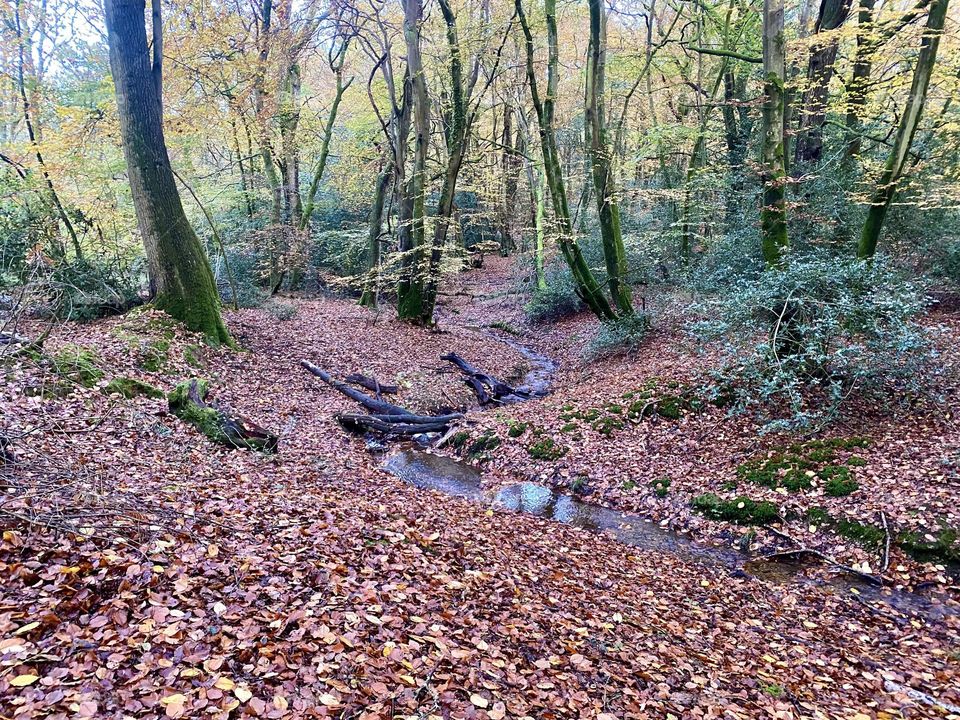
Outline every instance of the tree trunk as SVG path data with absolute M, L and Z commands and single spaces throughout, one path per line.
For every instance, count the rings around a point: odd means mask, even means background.
M 393 168 L 392 164 L 387 164 L 378 176 L 374 197 L 369 216 L 368 225 L 368 275 L 365 281 L 363 292 L 359 302 L 361 306 L 376 308 L 378 303 L 378 276 L 381 259 L 380 237 L 385 203 L 388 190 L 393 179 Z
M 876 0 L 859 0 L 856 45 L 851 79 L 847 86 L 847 110 L 846 123 L 848 136 L 845 160 L 848 162 L 859 155 L 861 144 L 860 130 L 863 112 L 866 104 L 869 80 L 872 70 L 872 55 L 876 47 L 873 37 L 873 17 Z
M 784 19 L 783 0 L 764 0 L 763 21 L 763 47 L 764 99 L 762 113 L 761 177 L 763 184 L 761 223 L 763 257 L 768 267 L 777 265 L 788 246 L 785 194 L 786 184 L 784 131 L 785 58 Z
M 823 147 L 823 128 L 826 122 L 826 114 L 829 85 L 833 75 L 838 48 L 838 41 L 834 36 L 824 41 L 814 43 L 810 50 L 807 73 L 807 90 L 804 96 L 800 130 L 796 145 L 796 161 L 806 163 L 816 163 L 821 159 Z M 832 31 L 837 29 L 845 22 L 850 10 L 850 0 L 821 0 L 820 9 L 814 29 L 815 34 L 825 31 Z
M 405 186 L 401 217 L 400 250 L 402 254 L 397 306 L 399 318 L 420 323 L 424 314 L 424 289 L 425 199 L 426 161 L 428 149 L 430 126 L 430 107 L 420 49 L 420 26 L 423 10 L 422 0 L 403 0 L 404 12 L 403 30 L 406 43 L 408 71 L 412 96 L 412 106 L 414 137 L 414 155 L 411 175 Z
M 161 104 L 146 38 L 144 0 L 105 0 L 111 70 L 114 79 L 122 141 L 137 219 L 152 277 L 156 283 L 156 306 L 215 343 L 232 343 L 220 313 L 220 304 L 214 279 L 202 245 L 187 220 L 176 187 L 163 135 Z
M 630 285 L 627 281 L 627 261 L 621 230 L 619 204 L 613 169 L 613 159 L 607 135 L 604 107 L 606 44 L 606 24 L 605 9 L 601 0 L 589 0 L 590 14 L 590 43 L 587 82 L 587 124 L 590 128 L 590 152 L 593 179 L 610 294 L 620 315 L 631 315 L 633 311 Z
M 940 39 L 944 25 L 949 0 L 934 0 L 931 5 L 906 107 L 902 115 L 895 140 L 884 170 L 874 191 L 859 243 L 858 254 L 860 258 L 871 258 L 875 253 L 887 212 L 896 191 L 896 185 L 901 176 L 907 156 L 921 117 L 931 76 L 934 68 Z
M 522 0 L 515 0 L 515 8 L 523 31 L 526 53 L 526 72 L 532 100 L 538 118 L 545 177 L 550 194 L 559 237 L 560 250 L 571 272 L 577 293 L 594 314 L 603 321 L 616 319 L 616 314 L 586 261 L 573 233 L 569 208 L 553 120 L 559 61 L 556 15 L 556 0 L 544 0 L 548 39 L 548 75 L 545 95 L 541 98 L 536 77 L 533 37 L 522 6 Z

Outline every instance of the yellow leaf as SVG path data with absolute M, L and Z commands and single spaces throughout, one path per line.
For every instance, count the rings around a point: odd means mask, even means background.
M 221 690 L 228 691 L 235 689 L 236 685 L 231 678 L 225 676 L 218 679 L 214 684 L 215 687 Z
M 14 687 L 24 687 L 30 685 L 39 679 L 38 675 L 30 674 L 22 674 L 10 680 L 10 685 Z
M 160 700 L 161 704 L 165 705 L 172 704 L 177 704 L 181 705 L 185 704 L 187 699 L 185 695 L 178 693 L 172 694 L 165 697 Z
M 35 621 L 22 626 L 16 630 L 13 634 L 16 635 L 20 635 L 28 632 L 38 627 L 39 627 L 40 623 Z
M 179 673 L 179 676 L 186 678 L 195 677 L 201 674 L 200 670 L 196 668 L 187 668 Z
M 245 686 L 239 686 L 234 689 L 234 694 L 241 703 L 244 703 L 251 699 L 253 696 L 252 692 Z
M 320 695 L 318 699 L 321 704 L 325 706 L 331 707 L 336 706 L 340 704 L 340 700 L 335 696 L 329 693 L 325 693 Z
M 482 696 L 478 694 L 474 694 L 470 696 L 470 700 L 472 704 L 480 708 L 487 708 L 489 703 L 487 699 Z

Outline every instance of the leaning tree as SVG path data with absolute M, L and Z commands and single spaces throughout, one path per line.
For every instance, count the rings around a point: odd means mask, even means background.
M 155 305 L 193 330 L 201 332 L 213 343 L 231 343 L 230 336 L 221 316 L 217 288 L 203 247 L 185 215 L 176 186 L 164 139 L 162 121 L 162 24 L 159 0 L 152 0 L 152 50 L 148 47 L 145 18 L 145 0 L 105 0 L 110 64 L 115 86 L 122 142 L 139 229 L 144 243 L 150 274 L 156 290 Z

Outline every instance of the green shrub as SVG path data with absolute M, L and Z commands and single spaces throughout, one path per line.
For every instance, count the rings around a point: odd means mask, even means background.
M 819 475 L 825 483 L 824 490 L 827 495 L 837 497 L 848 496 L 859 488 L 859 484 L 851 475 L 849 467 L 832 465 L 819 470 Z
M 614 320 L 601 323 L 595 336 L 586 349 L 585 355 L 589 358 L 596 358 L 625 353 L 629 354 L 637 352 L 650 329 L 650 317 L 644 313 L 636 313 L 631 315 L 621 317 Z
M 545 288 L 534 290 L 529 301 L 525 307 L 525 311 L 530 319 L 536 322 L 552 321 L 575 314 L 584 308 L 583 302 L 577 295 L 568 270 L 564 268 L 551 270 L 547 275 L 547 283 Z
M 871 263 L 840 256 L 812 252 L 788 257 L 782 269 L 769 270 L 701 306 L 706 319 L 695 326 L 700 339 L 725 339 L 728 358 L 715 379 L 735 397 L 735 410 L 753 409 L 769 420 L 768 429 L 792 428 L 831 418 L 854 390 L 893 399 L 922 393 L 932 353 L 916 317 L 927 304 L 920 287 L 903 279 L 879 258 Z M 747 339 L 764 337 L 759 343 Z

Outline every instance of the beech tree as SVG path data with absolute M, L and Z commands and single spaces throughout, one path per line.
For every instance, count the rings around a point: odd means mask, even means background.
M 762 247 L 764 259 L 768 266 L 774 266 L 779 262 L 788 244 L 786 209 L 786 181 L 784 127 L 785 67 L 784 10 L 783 0 L 764 0 L 763 11 L 763 53 L 764 95 L 762 114 L 761 163 L 761 179 L 763 183 L 761 218 Z
M 186 325 L 189 329 L 200 332 L 212 343 L 232 343 L 230 336 L 221 316 L 218 293 L 205 251 L 184 213 L 164 140 L 162 117 L 162 21 L 159 0 L 152 0 L 152 54 L 147 42 L 144 0 L 105 0 L 110 64 L 114 82 L 123 148 L 136 215 L 156 293 L 154 300 L 155 305 Z
M 887 213 L 896 191 L 896 185 L 904 170 L 906 160 L 921 118 L 947 12 L 948 0 L 932 0 L 928 17 L 915 67 L 910 91 L 886 165 L 870 200 L 870 205 L 859 242 L 858 255 L 862 258 L 871 258 L 876 250 Z

